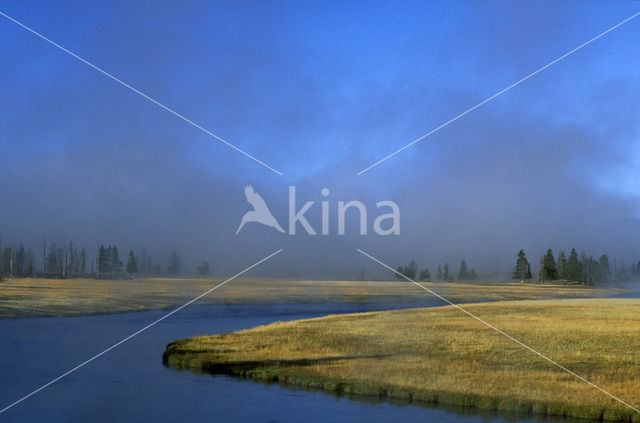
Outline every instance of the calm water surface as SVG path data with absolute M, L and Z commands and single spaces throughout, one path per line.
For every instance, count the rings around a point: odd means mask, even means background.
M 413 405 L 401 405 L 336 397 L 319 392 L 309 392 L 225 377 L 215 377 L 170 369 L 163 366 L 161 356 L 167 343 L 177 339 L 199 335 L 228 332 L 273 322 L 342 313 L 399 308 L 397 304 L 347 304 L 230 305 L 194 306 L 186 308 L 0 415 L 0 422 L 67 422 L 174 421 L 267 422 L 404 422 L 468 422 L 541 421 L 528 417 L 466 414 L 460 409 L 429 408 Z M 163 315 L 166 311 L 76 317 L 0 320 L 0 409 L 63 373 Z M 434 299 L 425 298 L 418 306 L 442 305 Z

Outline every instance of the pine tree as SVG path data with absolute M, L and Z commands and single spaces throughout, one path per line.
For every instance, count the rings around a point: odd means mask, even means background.
M 9 277 L 11 277 L 11 258 L 12 252 L 10 247 L 5 247 L 1 254 L 3 258 L 3 274 Z
M 469 274 L 469 279 L 473 281 L 477 281 L 478 280 L 478 276 L 475 270 L 472 268 Z
M 171 275 L 177 275 L 180 271 L 182 267 L 182 264 L 181 259 L 178 255 L 175 249 L 173 249 L 169 257 L 167 269 L 167 273 Z
M 23 245 L 21 243 L 16 254 L 15 263 L 16 261 L 15 268 L 15 274 L 18 276 L 25 276 L 27 272 L 26 271 L 26 253 Z
M 145 249 L 142 250 L 142 251 L 140 267 L 140 272 L 147 275 L 152 273 L 153 269 L 153 262 L 151 257 L 147 255 L 147 253 Z
M 576 250 L 572 248 L 569 255 L 566 266 L 566 279 L 570 281 L 578 281 L 580 277 L 581 271 L 581 267 Z
M 130 274 L 134 274 L 138 273 L 138 270 L 137 261 L 134 254 L 133 250 L 130 250 L 126 267 L 126 272 Z
M 443 274 L 442 270 L 441 265 L 438 265 L 437 269 L 436 278 L 438 281 L 442 281 L 443 279 Z
M 106 267 L 106 259 L 107 253 L 105 247 L 102 245 L 100 245 L 98 253 L 97 262 L 97 274 L 98 278 L 104 278 L 105 276 L 106 270 L 105 265 Z
M 548 249 L 542 260 L 540 272 L 540 281 L 555 280 L 557 279 L 557 274 L 556 265 L 552 250 Z
M 54 255 L 54 261 L 55 265 L 54 270 L 55 277 L 62 278 L 64 274 L 64 267 L 65 263 L 64 258 L 65 249 L 61 247 L 55 247 L 55 242 L 52 251 Z
M 35 263 L 34 254 L 32 250 L 28 249 L 26 251 L 25 274 L 31 276 L 35 276 Z
M 609 261 L 608 256 L 604 254 L 600 256 L 598 263 L 599 263 L 600 277 L 601 282 L 606 283 L 610 280 L 611 273 Z M 640 265 L 640 261 L 638 264 Z
M 49 276 L 54 277 L 60 277 L 62 272 L 60 270 L 62 264 L 60 258 L 60 249 L 57 247 L 55 241 L 50 246 L 46 261 L 46 265 L 47 271 Z
M 405 270 L 403 266 L 397 266 L 396 270 L 394 273 L 396 279 L 399 280 L 405 280 L 404 275 Z
M 557 278 L 561 280 L 565 280 L 567 279 L 566 274 L 566 267 L 567 261 L 566 254 L 561 250 L 558 255 L 557 264 L 556 269 L 557 267 Z
M 87 256 L 85 249 L 83 247 L 80 254 L 80 272 L 82 277 L 86 277 L 87 273 L 86 274 Z
M 520 280 L 524 283 L 527 280 L 531 279 L 531 269 L 530 264 L 527 259 L 524 250 L 520 250 L 517 255 L 516 265 L 513 271 L 512 275 L 512 279 Z
M 429 281 L 431 278 L 430 272 L 429 272 L 428 268 L 425 268 L 420 272 L 419 277 L 421 281 Z
M 206 261 L 203 262 L 203 263 L 198 266 L 197 270 L 199 275 L 209 275 L 210 273 L 210 267 L 208 262 Z
M 417 269 L 417 265 L 415 261 L 411 260 L 408 267 L 405 268 L 405 276 L 406 276 L 410 279 L 415 280 L 416 278 Z
M 469 280 L 469 274 L 465 260 L 462 260 L 459 269 L 457 276 L 457 281 L 462 281 Z
M 76 265 L 74 254 L 73 242 L 70 241 L 68 246 L 69 262 L 67 272 L 67 277 L 73 278 L 75 276 L 74 272 L 74 268 Z
M 453 276 L 450 272 L 448 263 L 446 263 L 444 264 L 443 273 L 443 279 L 447 281 L 451 281 L 453 280 Z
M 104 263 L 100 264 L 103 265 L 104 277 L 108 278 L 112 277 L 113 273 L 113 248 L 109 245 L 105 250 Z
M 120 276 L 122 273 L 122 268 L 123 264 L 119 258 L 119 254 L 117 246 L 114 245 L 112 248 L 111 272 L 112 276 Z

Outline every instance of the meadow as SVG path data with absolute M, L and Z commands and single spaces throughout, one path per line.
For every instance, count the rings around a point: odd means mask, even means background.
M 58 316 L 65 316 L 166 309 L 178 306 L 208 290 L 225 279 L 213 278 L 159 278 L 135 278 L 126 280 L 64 279 L 8 278 L 0 283 L 0 318 Z M 425 292 L 409 282 L 394 281 L 390 282 L 256 279 L 236 279 L 199 300 L 197 304 L 289 303 L 328 302 L 382 302 L 408 305 L 424 298 Z M 506 300 L 607 297 L 623 292 L 623 290 L 570 285 L 532 284 L 479 282 L 470 283 L 424 282 L 424 285 L 454 302 L 472 302 Z
M 325 391 L 348 396 L 365 396 L 425 403 L 449 404 L 464 407 L 541 415 L 571 417 L 598 420 L 640 422 L 640 414 L 627 407 L 451 306 L 411 309 L 341 315 L 273 324 L 232 333 L 191 338 L 170 343 L 163 356 L 164 363 L 172 367 L 216 374 L 224 374 Z M 511 301 L 470 304 L 463 306 L 467 310 L 635 407 L 640 406 L 640 299 L 571 299 L 567 300 Z

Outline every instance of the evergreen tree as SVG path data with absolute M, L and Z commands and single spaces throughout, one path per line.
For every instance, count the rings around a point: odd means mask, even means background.
M 404 276 L 403 278 L 404 273 L 404 269 L 405 270 L 403 266 L 397 266 L 396 271 L 395 273 L 394 271 L 395 277 L 398 280 L 405 280 Z
M 77 277 L 80 273 L 81 261 L 80 257 L 78 253 L 78 249 L 73 247 L 73 242 L 69 242 L 69 262 L 67 276 L 70 277 Z
M 113 248 L 110 246 L 108 246 L 105 251 L 104 264 L 104 276 L 107 278 L 112 277 L 114 268 L 113 265 Z
M 405 275 L 410 279 L 415 280 L 416 278 L 417 269 L 417 265 L 415 261 L 411 260 L 408 267 L 405 268 Z
M 67 271 L 67 277 L 71 277 L 70 278 L 74 277 L 74 273 L 73 269 L 76 264 L 74 258 L 74 253 L 73 242 L 70 241 L 68 247 L 68 253 L 69 259 Z
M 465 260 L 462 260 L 459 269 L 457 276 L 457 280 L 460 281 L 465 281 L 470 279 L 469 274 Z
M 198 266 L 197 271 L 199 275 L 209 275 L 210 273 L 210 267 L 208 262 L 206 261 L 203 262 L 203 263 Z
M 175 249 L 170 253 L 170 254 L 168 262 L 167 271 L 168 274 L 173 275 L 177 275 L 180 271 L 182 267 L 182 264 L 181 259 L 178 255 Z
M 117 246 L 113 245 L 112 249 L 111 272 L 112 276 L 119 276 L 121 275 L 123 271 L 122 266 L 123 268 L 123 263 L 121 262 L 119 258 L 119 254 Z
M 585 252 L 582 252 L 579 257 L 580 257 L 580 275 L 578 279 L 580 283 L 588 285 L 592 285 L 592 279 L 593 275 L 592 270 L 593 270 L 590 265 L 591 264 Z
M 26 253 L 23 245 L 21 243 L 15 257 L 15 275 L 22 277 L 26 275 Z
M 593 285 L 601 283 L 603 277 L 602 273 L 602 269 L 600 268 L 599 261 L 597 261 L 591 256 L 587 257 L 584 252 L 581 256 L 581 276 L 580 281 L 585 284 L 589 285 Z
M 56 266 L 55 259 L 55 255 L 54 251 L 55 247 L 55 243 L 53 243 L 50 247 L 47 255 L 45 261 L 45 267 L 47 275 L 48 276 L 52 276 L 54 272 L 54 270 Z
M 138 270 L 137 261 L 134 254 L 133 250 L 130 250 L 126 267 L 126 272 L 129 274 L 134 274 L 138 273 Z
M 562 280 L 566 280 L 566 267 L 567 261 L 566 254 L 561 250 L 558 255 L 557 264 L 557 278 Z
M 82 277 L 86 277 L 87 273 L 86 271 L 87 267 L 86 268 L 87 262 L 87 256 L 86 252 L 84 248 L 82 248 L 80 255 L 80 272 Z
M 419 277 L 421 281 L 429 281 L 431 278 L 430 272 L 429 272 L 428 268 L 425 268 L 420 272 Z
M 577 252 L 576 252 L 575 248 L 572 248 L 568 257 L 566 265 L 566 279 L 570 281 L 578 281 L 580 277 L 581 273 L 581 267 Z
M 98 277 L 104 279 L 108 278 L 121 277 L 123 273 L 123 264 L 119 257 L 119 252 L 117 246 L 111 246 L 105 247 L 101 245 L 98 252 L 98 260 L 97 265 Z
M 473 281 L 477 281 L 478 280 L 478 276 L 475 270 L 472 268 L 469 274 L 469 279 Z
M 410 279 L 415 280 L 417 269 L 417 263 L 412 259 L 408 266 L 404 267 L 399 265 L 396 269 L 396 279 L 401 280 L 406 280 L 406 277 Z M 402 276 L 407 276 L 405 277 Z
M 443 273 L 443 279 L 450 282 L 451 281 L 453 280 L 454 276 L 451 272 L 450 272 L 448 263 L 446 263 L 444 264 Z
M 12 269 L 13 257 L 13 253 L 11 247 L 5 247 L 4 251 L 2 252 L 3 260 L 3 274 L 7 276 L 12 277 L 13 275 Z
M 531 279 L 531 269 L 530 264 L 527 259 L 524 250 L 520 250 L 517 255 L 516 265 L 513 271 L 512 275 L 512 279 L 521 280 L 523 283 L 527 280 Z
M 26 251 L 25 275 L 34 276 L 35 276 L 35 263 L 34 254 L 32 250 L 28 249 Z
M 105 275 L 106 271 L 105 267 L 106 263 L 106 255 L 107 255 L 105 247 L 102 244 L 99 248 L 97 260 L 97 274 L 98 278 L 103 278 Z
M 56 277 L 61 278 L 64 276 L 65 258 L 65 249 L 61 247 L 57 247 L 55 250 L 56 262 L 56 266 L 57 266 L 55 271 Z
M 609 282 L 611 274 L 610 266 L 608 257 L 606 254 L 602 254 L 604 255 L 601 255 L 598 262 L 599 263 L 600 277 L 600 282 L 605 283 Z
M 441 265 L 438 265 L 437 269 L 436 278 L 438 281 L 442 281 L 443 279 L 443 274 L 442 270 Z
M 153 273 L 153 262 L 151 257 L 147 255 L 147 253 L 145 249 L 142 250 L 142 251 L 140 267 L 140 272 L 147 275 Z
M 47 257 L 46 261 L 46 265 L 48 276 L 58 278 L 62 277 L 63 273 L 64 259 L 64 252 L 62 248 L 56 246 L 56 242 L 53 242 L 50 247 Z
M 540 272 L 540 281 L 555 280 L 557 279 L 557 274 L 556 265 L 552 250 L 548 249 L 542 260 Z

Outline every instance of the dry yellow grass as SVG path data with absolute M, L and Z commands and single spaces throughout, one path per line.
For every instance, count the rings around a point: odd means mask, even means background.
M 167 346 L 163 359 L 170 366 L 214 373 L 222 373 L 328 390 L 343 394 L 359 394 L 474 407 L 596 419 L 640 422 L 639 414 L 452 307 L 437 307 L 334 316 L 274 324 L 224 335 L 197 337 L 175 342 Z M 640 299 L 582 300 L 519 301 L 471 304 L 464 308 L 627 402 L 640 407 Z
M 136 278 L 131 280 L 57 279 L 23 279 L 15 278 L 0 282 L 0 317 L 55 316 L 134 311 L 175 307 L 201 294 L 223 280 L 214 278 Z M 199 303 L 286 303 L 323 302 L 404 302 L 424 299 L 424 292 L 407 282 L 324 281 L 254 279 L 236 279 L 203 299 Z M 508 283 L 436 283 L 426 282 L 425 285 L 455 302 L 521 299 L 570 298 L 604 297 L 621 291 L 579 286 L 547 285 Z

